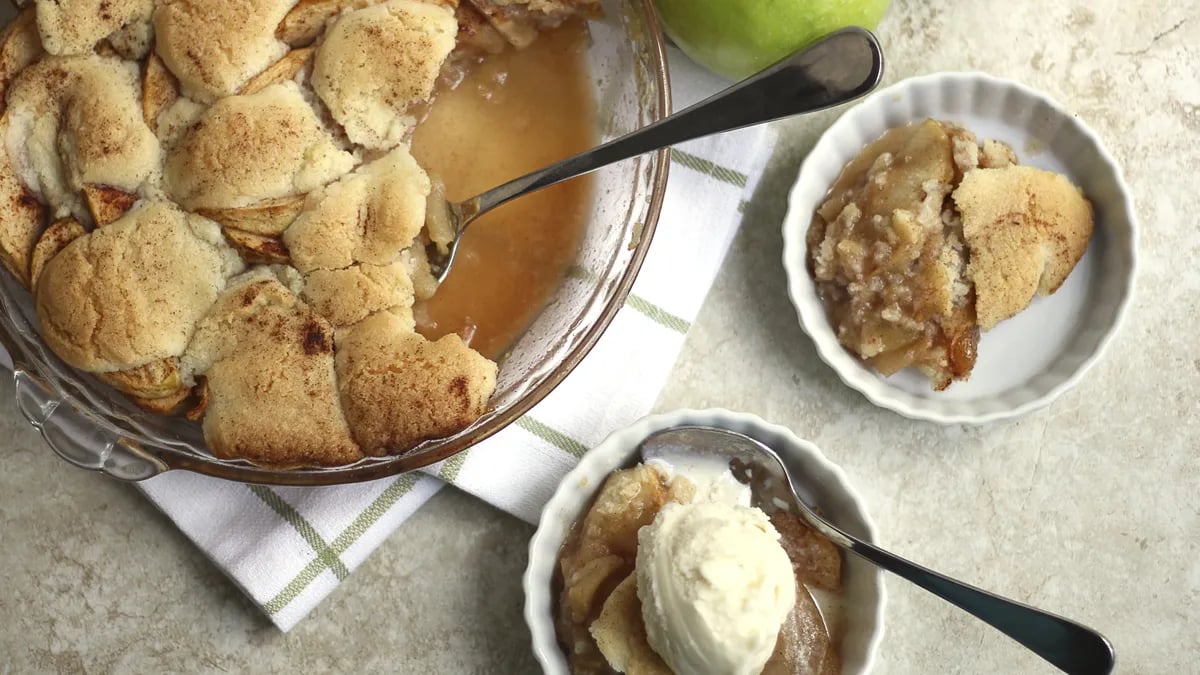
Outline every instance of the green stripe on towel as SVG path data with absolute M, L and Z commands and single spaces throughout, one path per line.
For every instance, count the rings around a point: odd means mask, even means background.
M 514 423 L 519 427 L 578 458 L 582 457 L 588 448 L 580 442 L 561 432 L 525 414 Z
M 690 323 L 682 318 L 638 296 L 631 294 L 627 300 L 627 305 L 656 322 L 672 330 L 686 335 L 690 327 Z
M 441 480 L 452 483 L 456 480 L 470 452 L 469 448 L 456 454 L 445 460 L 438 474 Z
M 277 493 L 268 487 L 257 485 L 248 485 L 249 490 L 295 528 L 300 535 L 313 549 L 317 554 L 317 559 L 323 561 L 324 565 L 330 569 L 340 581 L 345 580 L 349 575 L 349 571 L 312 525 L 293 507 Z
M 631 294 L 627 297 L 626 305 L 639 312 L 663 326 L 685 335 L 690 328 L 690 322 L 635 294 Z M 567 277 L 587 281 L 593 281 L 596 277 L 595 273 L 580 266 L 574 265 L 567 269 Z
M 418 479 L 418 474 L 407 474 L 400 477 L 380 494 L 333 542 L 329 550 L 338 556 L 349 548 L 401 498 L 413 489 Z M 268 613 L 273 615 L 281 611 L 297 597 L 322 573 L 330 567 L 324 558 L 319 557 L 311 562 L 274 597 L 261 607 Z
M 746 187 L 750 178 L 744 173 L 716 164 L 710 161 L 674 148 L 671 155 L 673 161 L 689 169 L 712 177 L 723 182 L 742 188 Z

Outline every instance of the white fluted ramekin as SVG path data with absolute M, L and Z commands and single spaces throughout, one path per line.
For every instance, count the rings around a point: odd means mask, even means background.
M 1022 85 L 979 73 L 942 73 L 909 79 L 881 90 L 844 114 L 827 130 L 806 159 L 790 195 L 790 208 L 783 225 L 785 266 L 791 299 L 819 354 L 847 385 L 861 392 L 872 402 L 908 417 L 942 423 L 982 423 L 1021 415 L 1046 405 L 1077 383 L 1101 356 L 1120 325 L 1132 300 L 1137 254 L 1137 224 L 1132 201 L 1118 165 L 1093 131 L 1074 115 L 1043 94 Z M 889 129 L 928 118 L 957 122 L 976 133 L 980 139 L 993 138 L 1010 143 L 1022 163 L 1063 173 L 1084 191 L 1095 207 L 1096 228 L 1088 251 L 1061 289 L 1050 297 L 1036 299 L 1030 308 L 981 336 L 976 366 L 968 381 L 954 383 L 944 392 L 934 392 L 925 378 L 908 370 L 886 378 L 868 369 L 838 343 L 807 268 L 806 232 L 815 211 L 843 166 L 865 146 Z
M 817 447 L 781 426 L 770 424 L 753 415 L 713 409 L 701 411 L 685 410 L 646 417 L 629 427 L 611 434 L 604 442 L 584 455 L 580 463 L 564 478 L 543 511 L 537 531 L 531 540 L 528 565 L 523 579 L 525 594 L 525 618 L 532 635 L 535 654 L 547 675 L 568 675 L 567 662 L 556 640 L 553 617 L 555 602 L 551 585 L 560 547 L 573 524 L 579 519 L 606 477 L 615 471 L 637 464 L 637 445 L 655 431 L 682 425 L 701 425 L 735 430 L 765 443 L 779 452 L 795 476 L 803 475 L 821 512 L 836 524 L 867 541 L 875 542 L 875 528 L 862 500 L 840 468 L 828 460 Z M 842 616 L 839 644 L 843 675 L 851 675 L 869 672 L 883 631 L 884 589 L 881 572 L 871 564 L 852 556 L 846 556 L 843 569 Z

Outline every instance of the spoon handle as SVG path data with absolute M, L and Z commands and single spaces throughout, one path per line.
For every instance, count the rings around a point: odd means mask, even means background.
M 1114 668 L 1115 656 L 1112 646 L 1103 635 L 1087 627 L 1062 617 L 1001 597 L 967 584 L 952 579 L 860 540 L 813 514 L 826 527 L 833 531 L 827 534 L 839 540 L 852 552 L 936 595 L 980 619 L 1018 642 L 1064 672 L 1081 675 L 1107 675 Z
M 473 199 L 472 217 L 523 195 L 623 160 L 683 142 L 803 113 L 816 111 L 858 98 L 873 89 L 881 79 L 883 68 L 882 52 L 874 35 L 865 29 L 852 27 L 831 34 L 809 47 L 697 104 L 629 134 L 488 191 Z

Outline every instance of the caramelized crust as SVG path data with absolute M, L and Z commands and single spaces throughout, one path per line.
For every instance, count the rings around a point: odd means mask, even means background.
M 215 454 L 222 457 L 238 457 L 275 467 L 346 464 L 361 457 L 338 405 L 333 364 L 333 327 L 308 307 L 267 270 L 257 270 L 235 280 L 200 323 L 183 361 L 189 371 L 204 374 L 207 404 L 203 424 L 206 441 Z
M 340 398 L 355 439 L 367 455 L 382 455 L 413 446 L 423 441 L 451 435 L 470 425 L 483 414 L 495 385 L 497 365 L 468 348 L 456 334 L 431 342 L 411 331 L 402 318 L 384 310 L 352 327 L 345 339 L 339 339 L 336 359 Z

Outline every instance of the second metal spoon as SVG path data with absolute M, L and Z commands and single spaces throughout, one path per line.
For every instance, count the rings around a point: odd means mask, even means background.
M 461 202 L 445 204 L 445 208 L 431 207 L 427 218 L 447 219 L 454 238 L 445 251 L 432 243 L 427 249 L 430 266 L 439 283 L 444 279 L 454 261 L 463 233 L 469 224 L 481 215 L 509 201 L 565 180 L 586 174 L 614 163 L 683 142 L 799 114 L 820 110 L 856 99 L 875 89 L 883 75 L 883 55 L 875 36 L 865 29 L 852 27 L 835 32 L 759 73 L 697 104 L 638 130 L 580 154 L 516 179 Z
M 735 478 L 751 487 L 753 503 L 768 514 L 782 510 L 800 516 L 811 527 L 837 545 L 917 585 L 966 611 L 1004 633 L 1064 672 L 1080 675 L 1106 675 L 1112 671 L 1115 659 L 1113 648 L 1103 635 L 1071 620 L 1007 599 L 958 581 L 904 559 L 855 537 L 822 517 L 800 496 L 803 486 L 796 483 L 779 455 L 766 445 L 743 434 L 724 429 L 696 426 L 683 426 L 656 432 L 641 443 L 640 451 L 643 461 L 677 457 L 683 452 L 719 460 L 727 464 Z

